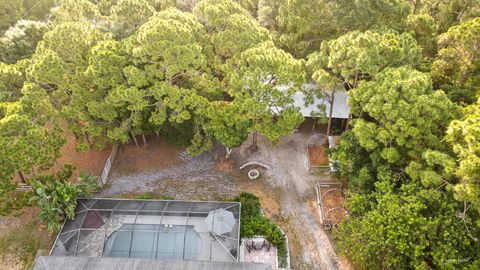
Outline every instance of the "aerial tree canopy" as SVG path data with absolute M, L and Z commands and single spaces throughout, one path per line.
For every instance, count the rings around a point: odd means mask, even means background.
M 228 148 L 238 147 L 246 141 L 253 122 L 251 118 L 243 110 L 240 104 L 234 102 L 216 101 L 210 104 L 205 114 L 208 118 L 205 128 L 206 132 L 221 143 Z
M 269 40 L 269 34 L 267 30 L 259 25 L 254 19 L 249 16 L 242 14 L 233 14 L 229 18 L 218 32 L 212 34 L 212 42 L 214 46 L 216 57 L 230 58 L 262 42 Z
M 27 76 L 31 82 L 35 83 L 47 91 L 50 97 L 51 101 L 67 121 L 70 128 L 79 140 L 79 144 L 82 145 L 82 140 L 88 138 L 86 130 L 88 126 L 88 117 L 87 106 L 88 102 L 96 99 L 100 94 L 91 88 L 91 80 L 87 77 L 85 72 L 89 63 L 88 58 L 89 50 L 99 42 L 108 38 L 107 35 L 103 34 L 90 23 L 78 23 L 68 22 L 56 26 L 46 33 L 43 40 L 38 45 L 36 52 L 32 58 L 32 63 L 27 69 Z
M 451 27 L 474 18 L 480 16 L 480 2 L 475 0 L 426 0 L 424 1 L 414 1 L 419 3 L 418 5 L 423 7 L 419 10 L 432 16 L 439 28 L 439 33 L 445 32 Z
M 52 8 L 53 8 L 57 5 L 59 1 L 55 0 L 43 0 L 39 2 L 35 0 L 22 0 L 24 9 L 26 11 L 24 19 L 28 20 L 41 21 L 47 21 L 51 18 L 52 12 L 51 14 Z
M 0 39 L 0 62 L 12 64 L 22 59 L 29 58 L 35 51 L 37 44 L 42 38 L 44 34 L 48 29 L 48 25 L 46 23 L 39 21 L 32 21 L 22 20 L 17 22 L 14 26 L 9 28 Z
M 248 11 L 239 4 L 237 2 L 225 0 L 205 0 L 198 3 L 193 10 L 193 14 L 197 17 L 199 21 L 205 25 L 209 31 L 214 30 L 220 30 L 225 24 L 229 19 L 231 15 L 238 14 L 249 15 Z
M 307 102 L 312 101 L 311 97 L 316 96 L 324 96 L 333 105 L 336 91 L 342 89 L 349 90 L 357 87 L 360 82 L 374 79 L 377 74 L 388 67 L 396 67 L 404 65 L 418 66 L 421 58 L 421 49 L 417 44 L 414 38 L 408 33 L 399 34 L 394 31 L 388 31 L 383 33 L 367 31 L 365 32 L 353 31 L 332 40 L 323 41 L 317 51 L 309 55 L 307 64 L 308 70 L 318 87 L 304 90 L 309 98 Z M 315 114 L 328 116 L 329 112 L 325 112 L 324 108 L 320 108 Z M 329 122 L 327 129 L 327 135 L 329 135 L 331 122 Z
M 25 11 L 21 1 L 1 1 L 0 4 L 0 10 L 2 10 L 2 12 L 0 16 L 0 34 L 2 34 L 9 28 L 13 25 L 21 18 Z
M 214 67 L 220 71 L 224 63 L 229 59 L 258 44 L 270 39 L 267 29 L 261 27 L 257 21 L 241 6 L 235 2 L 219 0 L 205 0 L 196 5 L 193 11 L 199 21 L 202 22 L 209 34 L 210 41 L 213 46 L 214 60 Z
M 374 78 L 376 74 L 388 67 L 396 67 L 404 65 L 409 65 L 414 66 L 418 65 L 421 58 L 421 50 L 418 46 L 414 38 L 408 33 L 399 34 L 393 31 L 382 33 L 368 31 L 364 32 L 354 31 L 341 36 L 336 39 L 323 42 L 319 50 L 309 56 L 308 63 L 309 68 L 313 74 L 312 77 L 319 85 L 330 89 L 345 86 L 349 89 L 357 86 L 363 80 L 370 80 Z
M 427 191 L 414 184 L 403 185 L 397 192 L 394 188 L 394 184 L 381 182 L 377 184 L 377 190 L 373 195 L 373 201 L 369 200 L 360 194 L 355 194 L 350 202 L 351 213 L 354 217 L 345 221 L 340 228 L 338 234 L 338 246 L 342 253 L 348 256 L 358 269 L 459 269 L 477 264 L 479 252 L 475 242 L 470 237 L 461 219 L 456 217 L 457 202 L 451 200 L 449 196 L 438 191 Z M 465 258 L 461 260 L 453 259 L 459 257 Z
M 400 31 L 404 30 L 406 17 L 411 13 L 410 1 L 402 0 L 358 0 L 354 1 L 344 0 L 326 0 L 330 9 L 331 14 L 333 14 L 333 20 L 340 33 L 345 33 L 354 30 L 364 31 L 370 29 L 394 29 Z
M 459 160 L 458 168 L 456 166 L 456 174 L 459 176 L 461 180 L 455 187 L 456 194 L 459 199 L 473 204 L 478 211 L 480 211 L 480 180 L 478 176 L 480 175 L 480 101 L 464 109 L 464 115 L 461 119 L 452 121 L 447 131 L 447 141 L 451 144 L 453 149 Z
M 382 30 L 393 29 L 399 31 L 403 31 L 405 27 L 405 22 L 407 17 L 410 13 L 410 7 L 407 1 L 403 0 L 362 0 L 358 1 L 318 0 L 311 1 L 307 0 L 294 0 L 292 1 L 283 1 L 280 5 L 277 18 L 279 35 L 278 42 L 280 46 L 293 54 L 297 57 L 304 57 L 313 52 L 319 47 L 322 41 L 331 39 L 355 30 L 363 32 L 369 30 Z
M 278 3 L 278 14 L 276 17 L 276 27 L 278 33 L 277 42 L 280 47 L 292 53 L 295 57 L 299 58 L 304 57 L 319 47 L 322 41 L 331 38 L 337 34 L 336 24 L 332 23 L 333 17 L 331 7 L 325 0 L 294 0 L 292 1 L 282 1 Z M 273 23 L 266 20 L 268 19 L 273 20 L 270 16 L 275 16 L 275 12 L 272 10 L 273 4 L 266 5 L 267 10 L 258 14 L 265 16 L 263 20 L 268 22 L 267 26 Z
M 18 172 L 22 173 L 33 174 L 44 171 L 52 167 L 55 163 L 56 159 L 60 157 L 60 147 L 66 142 L 61 136 L 61 131 L 58 127 L 48 128 L 44 127 L 44 123 L 40 121 L 33 115 L 28 113 L 20 102 L 1 102 L 0 107 L 0 159 L 1 163 L 0 178 L 3 184 L 13 182 L 14 174 Z
M 437 58 L 433 64 L 432 69 L 432 75 L 435 81 L 449 96 L 453 101 L 469 103 L 474 103 L 479 92 L 480 86 L 480 18 L 476 18 L 453 27 L 439 37 L 438 44 L 440 50 Z
M 429 150 L 446 150 L 441 140 L 448 124 L 455 116 L 455 106 L 442 91 L 433 91 L 430 77 L 426 74 L 407 67 L 399 68 L 388 68 L 378 74 L 375 80 L 361 83 L 358 88 L 351 90 L 349 102 L 353 115 L 358 117 L 354 122 L 352 130 L 359 143 L 365 150 L 370 152 L 382 166 L 404 168 L 412 161 L 417 161 Z
M 17 101 L 21 96 L 21 90 L 26 79 L 25 69 L 26 69 L 29 60 L 18 61 L 16 64 L 5 64 L 0 62 L 0 101 Z
M 406 29 L 413 35 L 416 40 L 418 44 L 422 49 L 423 55 L 430 61 L 432 61 L 436 55 L 437 51 L 436 40 L 437 38 L 438 26 L 434 20 L 430 15 L 422 13 L 423 14 L 413 14 L 407 17 L 406 24 Z
M 274 47 L 271 42 L 266 42 L 256 47 L 246 50 L 235 62 L 231 64 L 227 79 L 228 83 L 228 92 L 244 113 L 252 122 L 251 132 L 255 133 L 259 133 L 263 135 L 273 142 L 277 142 L 280 137 L 293 132 L 296 127 L 301 123 L 303 117 L 293 105 L 293 94 L 301 89 L 302 84 L 305 80 L 305 74 L 303 70 L 303 61 L 296 60 L 289 54 L 280 49 Z
M 115 5 L 111 7 L 110 14 L 110 18 L 112 25 L 112 32 L 116 33 L 120 37 L 125 37 L 129 35 L 138 29 L 142 25 L 155 13 L 155 9 L 145 0 L 118 0 Z
M 282 1 L 270 0 L 259 0 L 258 2 L 256 19 L 261 25 L 265 27 L 271 31 L 275 31 L 278 27 L 277 20 L 277 18 L 279 11 L 280 4 L 284 2 Z
M 197 112 L 205 107 L 209 98 L 217 97 L 220 90 L 218 86 L 219 82 L 212 76 L 208 74 L 209 68 L 208 64 L 211 48 L 206 37 L 204 26 L 198 22 L 192 14 L 173 9 L 167 9 L 152 18 L 139 29 L 135 36 L 127 41 L 127 47 L 133 58 L 135 66 L 128 67 L 129 73 L 127 80 L 138 88 L 148 88 L 148 91 L 140 91 L 146 96 L 150 96 L 155 102 L 148 108 L 149 112 L 146 118 L 156 131 L 172 135 L 187 124 L 191 129 L 188 137 L 192 144 L 189 150 L 196 153 L 200 151 L 198 147 L 208 148 L 211 144 L 201 127 L 204 122 L 204 116 Z M 140 70 L 137 66 L 142 66 Z
M 98 8 L 95 4 L 88 0 L 60 0 L 59 3 L 60 5 L 58 7 L 54 8 L 52 14 L 56 22 L 62 23 L 65 22 L 89 22 L 98 21 L 102 17 Z
M 148 78 L 156 78 L 162 80 L 168 80 L 172 82 L 198 74 L 198 70 L 206 67 L 207 61 L 204 51 L 205 31 L 202 25 L 196 21 L 195 17 L 191 14 L 182 12 L 175 9 L 168 9 L 151 18 L 148 22 L 141 26 L 137 33 L 127 40 L 130 52 L 135 59 L 136 64 L 142 63 L 144 71 Z

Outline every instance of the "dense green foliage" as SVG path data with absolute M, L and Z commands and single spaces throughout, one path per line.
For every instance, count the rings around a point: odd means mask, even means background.
M 270 242 L 277 247 L 283 248 L 285 240 L 283 233 L 276 224 L 272 222 L 261 213 L 259 198 L 252 194 L 243 192 L 233 199 L 233 201 L 241 202 L 241 222 L 240 233 L 241 237 L 264 236 Z
M 384 182 L 376 183 L 376 190 L 371 199 L 376 203 L 370 203 L 368 198 L 357 195 L 352 198 L 349 205 L 352 216 L 350 220 L 344 223 L 340 230 L 340 234 L 343 238 L 339 243 L 339 248 L 344 251 L 351 259 L 364 269 L 458 269 L 463 265 L 469 265 L 479 257 L 474 257 L 477 252 L 476 245 L 464 231 L 463 225 L 455 215 L 455 203 L 448 200 L 448 195 L 432 190 L 426 190 L 414 183 L 404 185 L 396 191 L 394 187 L 395 183 Z M 355 250 L 351 248 L 362 244 L 364 248 Z M 365 206 L 370 208 L 367 212 Z
M 464 114 L 463 118 L 451 122 L 447 131 L 447 140 L 451 145 L 459 160 L 459 164 L 454 168 L 455 172 L 460 179 L 460 181 L 454 188 L 459 200 L 464 200 L 470 202 L 478 209 L 480 209 L 480 177 L 479 179 L 480 172 L 480 100 L 474 104 L 469 106 L 464 109 Z
M 338 146 L 330 154 L 336 160 L 340 174 L 348 178 L 350 189 L 347 204 L 351 215 L 344 223 L 337 235 L 339 248 L 359 269 L 458 269 L 478 266 L 479 246 L 478 177 L 475 167 L 476 149 L 478 145 L 475 123 L 479 120 L 473 105 L 464 110 L 464 118 L 456 120 L 460 115 L 459 105 L 451 101 L 444 91 L 437 89 L 429 74 L 414 69 L 419 60 L 408 63 L 391 61 L 385 62 L 399 67 L 388 67 L 384 63 L 377 66 L 385 69 L 374 72 L 368 71 L 366 76 L 349 76 L 362 81 L 349 82 L 349 103 L 353 117 L 352 130 L 344 134 Z M 418 58 L 418 50 L 406 50 L 403 57 L 394 57 L 398 60 Z M 348 71 L 348 61 L 335 72 L 330 60 L 326 70 L 335 74 Z M 382 53 L 379 58 L 371 57 L 367 59 L 388 59 L 389 53 Z
M 432 74 L 439 85 L 454 101 L 460 101 L 468 103 L 474 103 L 480 87 L 480 52 L 479 48 L 480 44 L 480 17 L 451 28 L 445 33 L 439 36 L 439 53 L 432 67 Z
M 60 148 L 65 142 L 58 121 L 65 121 L 75 136 L 78 150 L 84 151 L 130 141 L 139 135 L 157 134 L 195 154 L 208 150 L 218 141 L 229 149 L 242 145 L 250 134 L 260 134 L 275 143 L 284 135 L 292 133 L 304 119 L 293 105 L 293 94 L 298 91 L 307 92 L 309 98 L 323 95 L 331 97 L 342 88 L 348 91 L 352 119 L 338 146 L 331 153 L 340 173 L 349 183 L 348 209 L 351 214 L 341 227 L 337 242 L 340 253 L 344 254 L 360 269 L 477 269 L 480 263 L 480 164 L 479 102 L 480 80 L 480 1 L 475 0 L 175 0 L 24 0 L 20 1 L 0 1 L 0 103 L 0 210 L 5 213 L 26 203 L 26 195 L 18 195 L 14 185 L 24 180 L 40 189 L 36 196 L 43 208 L 42 217 L 56 228 L 61 214 L 70 215 L 72 199 L 85 191 L 86 185 L 77 186 L 47 174 L 60 155 Z M 245 219 L 242 225 L 242 235 L 265 234 L 275 244 L 284 239 L 275 227 L 258 213 L 258 200 L 243 194 Z M 45 195 L 52 193 L 65 201 L 53 207 Z M 307 91 L 301 85 L 313 82 L 318 86 Z M 324 116 L 323 107 L 314 116 Z
M 12 64 L 22 59 L 30 57 L 35 51 L 37 44 L 42 38 L 44 34 L 48 29 L 48 25 L 46 23 L 39 21 L 33 21 L 23 20 L 18 22 L 12 27 L 8 29 L 0 39 L 0 61 L 6 63 Z
M 285 265 L 286 261 L 286 242 L 284 234 L 278 225 L 277 225 L 263 215 L 260 203 L 259 198 L 252 194 L 244 192 L 241 192 L 239 195 L 232 199 L 234 201 L 241 202 L 241 216 L 240 237 L 244 237 L 263 236 L 276 247 L 280 266 Z
M 65 144 L 65 139 L 61 137 L 61 130 L 55 125 L 52 127 L 47 127 L 41 115 L 37 115 L 23 102 L 18 101 L 16 102 L 0 102 L 0 195 L 2 199 L 0 203 L 0 213 L 8 213 L 21 207 L 26 204 L 26 194 L 16 192 L 16 187 L 15 182 L 11 179 L 17 179 L 21 182 L 28 181 L 27 177 L 31 176 L 40 175 L 45 172 L 53 166 L 55 162 L 60 156 L 60 148 Z
M 89 197 L 94 192 L 98 190 L 98 185 L 95 177 L 88 175 L 84 172 L 81 173 L 76 183 L 70 182 L 73 167 L 65 165 L 64 169 L 53 175 L 44 176 L 33 179 L 32 184 L 34 194 L 31 198 L 31 201 L 36 203 L 40 209 L 39 219 L 44 222 L 49 230 L 56 232 L 60 231 L 63 219 L 73 219 L 75 216 L 75 210 L 77 203 L 77 199 Z

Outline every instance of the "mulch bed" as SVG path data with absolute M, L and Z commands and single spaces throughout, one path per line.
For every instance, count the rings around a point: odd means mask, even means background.
M 329 161 L 327 156 L 325 152 L 326 151 L 326 147 L 322 146 L 308 146 L 308 152 L 311 166 L 325 166 L 329 165 Z
M 222 172 L 228 173 L 232 173 L 235 169 L 233 160 L 226 160 L 223 158 L 221 158 L 221 159 L 217 161 L 216 166 L 217 169 Z

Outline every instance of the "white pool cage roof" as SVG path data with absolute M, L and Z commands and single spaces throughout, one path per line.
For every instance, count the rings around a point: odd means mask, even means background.
M 241 204 L 236 202 L 155 200 L 96 199 L 79 199 L 74 219 L 65 222 L 49 255 L 58 256 L 109 257 L 140 258 L 167 260 L 238 262 L 239 256 L 240 218 Z

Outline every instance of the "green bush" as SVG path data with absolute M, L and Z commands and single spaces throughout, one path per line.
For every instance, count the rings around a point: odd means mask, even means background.
M 75 214 L 75 210 L 78 198 L 88 197 L 99 188 L 95 177 L 86 174 L 82 171 L 77 183 L 70 182 L 70 179 L 73 173 L 73 166 L 65 166 L 63 170 L 54 175 L 42 176 L 37 178 L 32 181 L 32 186 L 34 190 L 31 201 L 36 203 L 41 210 L 39 216 L 42 221 L 47 224 L 48 230 L 57 232 L 60 230 L 62 222 L 64 218 L 73 219 Z
M 244 192 L 243 192 L 238 195 L 238 196 L 234 198 L 234 201 L 237 201 L 241 203 L 241 215 L 242 221 L 245 219 L 252 218 L 261 215 L 260 208 L 260 203 L 258 197 L 252 194 Z
M 285 237 L 283 233 L 277 225 L 261 214 L 260 207 L 260 203 L 258 198 L 252 194 L 243 192 L 238 196 L 232 199 L 241 203 L 241 224 L 240 231 L 241 237 L 251 237 L 257 235 L 263 235 L 270 242 L 280 250 L 280 249 L 284 250 Z
M 152 199 L 152 194 L 150 193 L 145 193 L 140 195 L 139 195 L 134 198 L 136 199 L 143 200 L 147 200 Z

